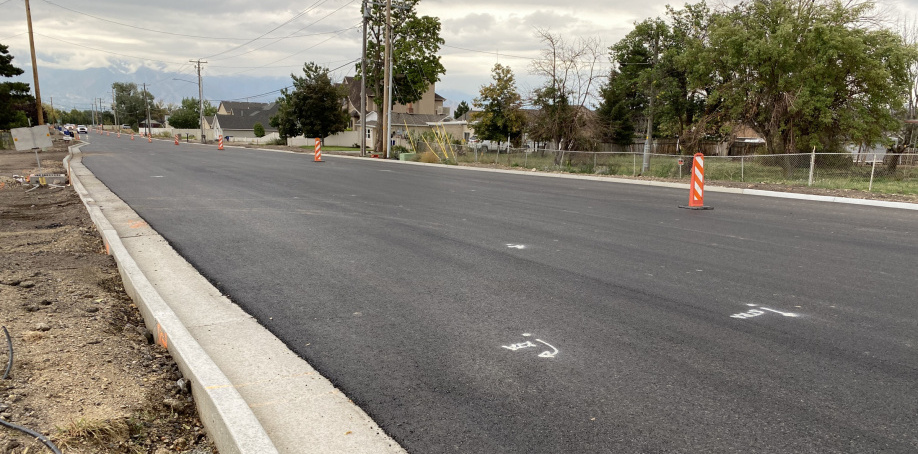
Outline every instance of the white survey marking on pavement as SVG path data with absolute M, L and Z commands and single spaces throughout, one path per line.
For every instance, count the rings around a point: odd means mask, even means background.
M 729 315 L 733 318 L 744 319 L 751 318 L 759 316 L 764 315 L 766 311 L 779 314 L 786 317 L 798 317 L 801 315 L 794 313 L 781 311 L 762 306 L 747 303 L 747 306 L 754 307 L 758 307 L 758 309 L 752 309 L 748 311 L 736 314 Z
M 505 245 L 509 248 L 520 249 L 525 249 L 526 246 L 521 244 L 507 244 Z
M 535 340 L 547 346 L 553 350 L 554 351 L 545 351 L 541 353 L 537 356 L 547 358 L 554 358 L 559 352 L 559 350 L 553 346 L 539 339 Z
M 538 347 L 538 344 L 528 340 L 523 342 L 513 343 L 509 345 L 503 345 L 500 347 L 513 351 L 515 351 Z M 545 345 L 551 349 L 540 352 L 537 356 L 543 358 L 553 358 L 560 352 L 557 348 L 550 344 L 538 338 L 534 341 Z M 523 336 L 528 337 L 533 335 L 530 333 L 523 333 Z
M 155 175 L 150 177 L 154 178 L 163 178 L 163 176 L 161 175 Z

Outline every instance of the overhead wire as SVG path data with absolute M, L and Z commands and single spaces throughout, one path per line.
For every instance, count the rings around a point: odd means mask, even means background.
M 239 54 L 237 54 L 226 58 L 234 58 L 251 53 L 264 48 L 278 43 L 286 39 L 293 37 L 297 33 L 308 28 L 325 19 L 336 13 L 345 7 L 351 5 L 355 0 L 351 0 L 346 3 L 340 7 L 334 10 L 325 16 L 316 20 L 304 27 L 289 35 L 282 37 L 276 38 L 276 41 L 264 45 Z M 346 29 L 341 31 L 346 31 Z
M 260 38 L 262 38 L 301 17 L 314 8 L 324 3 L 329 0 L 318 0 L 317 2 L 296 14 L 296 15 L 283 23 L 263 34 L 256 38 L 250 40 L 233 48 L 211 55 L 205 57 L 203 58 L 208 59 L 234 51 L 250 44 Z
M 266 66 L 262 67 L 269 67 L 267 65 L 271 65 L 303 53 L 312 49 L 334 38 L 347 31 L 353 30 L 358 28 L 361 24 L 359 21 L 357 24 L 347 29 L 345 29 L 330 37 L 313 45 L 297 51 L 284 57 L 266 64 Z M 251 71 L 254 69 L 263 68 L 261 67 L 254 67 L 242 71 L 238 71 L 228 75 L 232 75 L 239 74 Z

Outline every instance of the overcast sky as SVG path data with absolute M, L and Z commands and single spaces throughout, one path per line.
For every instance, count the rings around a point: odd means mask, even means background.
M 131 73 L 141 66 L 183 73 L 189 80 L 195 77 L 191 59 L 205 59 L 204 76 L 286 76 L 299 71 L 305 61 L 313 61 L 335 70 L 337 77 L 350 76 L 361 51 L 360 0 L 265 0 L 179 1 L 136 2 L 121 0 L 30 0 L 39 67 L 80 69 L 108 67 Z M 440 50 L 447 73 L 437 85 L 437 92 L 477 94 L 481 85 L 490 83 L 490 70 L 496 61 L 512 67 L 522 93 L 538 85 L 541 80 L 529 74 L 531 59 L 537 57 L 542 46 L 536 36 L 536 28 L 547 29 L 570 40 L 580 36 L 600 39 L 605 47 L 621 39 L 637 20 L 664 15 L 666 0 L 580 0 L 576 1 L 514 0 L 500 2 L 480 0 L 421 0 L 419 14 L 440 17 L 446 45 Z M 31 71 L 24 0 L 0 0 L 0 43 L 10 46 L 16 66 Z M 914 15 L 917 0 L 903 0 L 895 6 L 908 15 Z M 154 84 L 183 84 L 167 76 Z M 197 96 L 196 87 L 186 83 L 187 96 Z M 237 98 L 261 93 L 249 93 L 240 85 Z

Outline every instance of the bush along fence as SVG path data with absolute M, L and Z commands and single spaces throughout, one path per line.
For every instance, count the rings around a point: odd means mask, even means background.
M 918 153 L 880 155 L 845 153 L 804 153 L 800 154 L 719 156 L 705 156 L 705 177 L 707 182 L 739 182 L 810 186 L 829 189 L 850 189 L 899 194 L 918 194 Z M 520 149 L 485 150 L 458 146 L 457 159 L 459 163 L 480 163 L 549 171 L 625 176 L 637 176 L 689 180 L 692 156 L 665 154 L 651 154 L 649 171 L 641 173 L 643 153 L 639 152 L 590 152 Z

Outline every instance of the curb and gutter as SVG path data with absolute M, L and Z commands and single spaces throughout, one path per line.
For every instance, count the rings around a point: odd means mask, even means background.
M 70 155 L 63 161 L 71 182 L 86 207 L 109 252 L 115 259 L 127 293 L 135 302 L 156 342 L 169 350 L 184 377 L 189 380 L 197 410 L 209 436 L 222 454 L 263 454 L 315 452 L 330 453 L 405 454 L 404 449 L 387 435 L 368 415 L 252 317 L 219 292 L 133 211 L 82 165 L 79 148 L 86 142 L 70 146 Z

